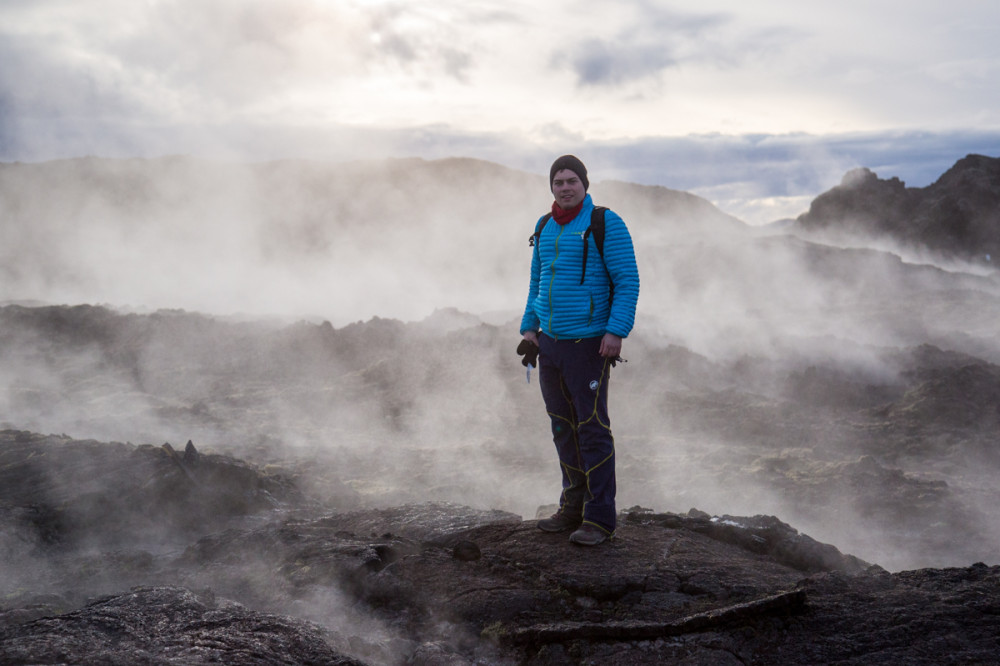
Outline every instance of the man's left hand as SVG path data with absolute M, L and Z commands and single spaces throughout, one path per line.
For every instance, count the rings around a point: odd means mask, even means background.
M 601 356 L 613 359 L 616 359 L 620 354 L 622 346 L 622 338 L 611 333 L 606 333 L 602 339 L 599 352 Z

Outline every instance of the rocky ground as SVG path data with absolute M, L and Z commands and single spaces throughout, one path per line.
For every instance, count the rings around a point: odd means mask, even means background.
M 571 545 L 564 534 L 546 534 L 518 515 L 439 503 L 337 511 L 310 500 L 283 470 L 197 450 L 94 442 L 8 430 L 0 432 L 2 546 L 5 570 L 0 630 L 0 659 L 3 663 L 290 664 L 640 664 L 995 663 L 1000 633 L 1000 567 L 983 565 L 892 573 L 812 539 L 774 517 L 711 516 L 697 511 L 674 515 L 637 507 L 621 512 L 621 526 L 613 542 L 590 550 Z
M 453 310 L 413 324 L 379 318 L 336 329 L 328 323 L 224 319 L 179 311 L 127 314 L 104 307 L 7 305 L 0 310 L 0 663 L 93 663 L 638 664 L 997 663 L 999 526 L 996 522 L 1000 367 L 987 333 L 997 318 L 991 282 L 958 276 L 946 293 L 915 289 L 908 305 L 888 293 L 869 306 L 895 315 L 904 345 L 883 347 L 842 338 L 772 356 L 707 356 L 640 332 L 629 339 L 629 362 L 616 369 L 613 391 L 621 526 L 613 542 L 585 550 L 535 528 L 534 518 L 551 512 L 556 475 L 536 385 L 526 383 L 509 330 Z M 895 262 L 862 253 L 857 263 L 875 274 Z M 928 272 L 897 267 L 913 279 Z M 866 313 L 866 300 L 844 312 Z

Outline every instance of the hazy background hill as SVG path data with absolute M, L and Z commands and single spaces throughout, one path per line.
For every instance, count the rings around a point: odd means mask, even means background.
M 456 308 L 502 322 L 516 317 L 523 308 L 530 251 L 526 244 L 535 220 L 552 204 L 543 178 L 473 159 L 405 160 L 337 165 L 302 161 L 236 164 L 176 157 L 151 160 L 79 159 L 44 163 L 0 165 L 0 299 L 31 299 L 53 303 L 103 303 L 140 309 L 179 308 L 217 314 L 281 315 L 327 320 L 337 326 L 377 316 L 419 321 L 439 308 Z M 669 341 L 711 354 L 769 353 L 801 338 L 832 336 L 869 344 L 899 344 L 950 337 L 957 325 L 971 347 L 992 346 L 994 321 L 976 305 L 982 291 L 995 291 L 996 279 L 972 264 L 944 273 L 927 261 L 903 263 L 897 254 L 865 251 L 860 240 L 849 251 L 748 227 L 696 196 L 666 188 L 600 181 L 595 173 L 591 191 L 597 201 L 620 212 L 630 224 L 642 273 L 638 326 Z M 900 304 L 943 289 L 952 294 L 938 306 L 947 312 L 914 312 Z M 825 227 L 849 229 L 849 222 L 827 213 Z M 839 188 L 816 199 L 842 197 Z
M 440 306 L 480 312 L 523 308 L 524 277 L 530 257 L 527 242 L 535 220 L 552 205 L 544 178 L 468 158 L 426 162 L 419 159 L 339 165 L 300 161 L 247 164 L 217 163 L 179 157 L 150 160 L 78 159 L 37 164 L 9 164 L 0 166 L 0 211 L 3 221 L 0 254 L 4 298 L 29 295 L 54 302 L 105 302 L 147 307 L 179 307 L 219 313 L 315 314 L 341 324 L 378 315 L 421 319 Z M 594 186 L 594 195 L 632 220 L 642 247 L 696 231 L 729 230 L 743 226 L 698 197 L 662 188 L 608 182 Z
M 437 498 L 532 516 L 536 507 L 553 501 L 554 470 L 541 401 L 514 354 L 530 256 L 527 240 L 536 218 L 551 205 L 544 178 L 473 160 L 409 160 L 338 165 L 295 161 L 244 165 L 165 157 L 157 160 L 86 159 L 0 166 L 0 299 L 53 303 L 54 307 L 7 306 L 0 314 L 0 420 L 5 426 L 110 440 L 196 442 L 260 459 L 291 457 L 323 492 L 376 504 Z M 836 243 L 748 227 L 692 194 L 594 179 L 593 197 L 626 217 L 636 244 L 642 282 L 636 330 L 625 346 L 626 365 L 616 369 L 612 400 L 620 468 L 621 502 L 668 510 L 778 515 L 817 538 L 889 568 L 991 561 L 1000 542 L 995 483 L 1000 312 L 998 275 L 981 262 L 939 259 L 928 244 L 919 262 L 858 237 Z

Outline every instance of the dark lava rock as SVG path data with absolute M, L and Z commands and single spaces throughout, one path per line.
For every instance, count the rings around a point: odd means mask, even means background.
M 804 572 L 837 571 L 857 573 L 868 569 L 871 565 L 853 556 L 843 554 L 833 546 L 818 542 L 772 516 L 736 517 L 731 516 L 711 517 L 692 510 L 687 517 L 673 514 L 656 514 L 640 508 L 634 508 L 627 515 L 631 522 L 650 522 L 677 529 L 682 528 L 701 533 L 717 540 L 739 546 L 749 551 L 765 554 L 779 562 Z
M 317 514 L 318 505 L 255 472 L 251 464 L 200 453 L 186 461 L 164 448 L 82 442 L 6 430 L 0 440 L 8 481 L 25 471 L 37 484 L 5 485 L 0 508 L 0 538 L 6 575 L 0 591 L 0 663 L 203 664 L 578 664 L 897 664 L 996 663 L 1000 625 L 1000 567 L 925 569 L 892 574 L 801 533 L 774 516 L 712 516 L 696 510 L 678 515 L 635 507 L 622 513 L 614 540 L 586 549 L 508 513 L 437 502 Z M 82 521 L 64 505 L 88 479 L 72 470 L 72 461 L 93 473 L 116 469 L 142 475 L 123 482 L 129 504 L 154 508 L 189 496 L 218 497 L 219 512 L 210 525 L 174 522 L 172 539 L 186 548 L 153 552 L 144 549 L 144 531 L 112 530 L 95 520 Z M 261 502 L 252 521 L 226 498 L 243 494 L 253 498 L 263 487 L 273 488 L 280 503 Z M 886 471 L 871 460 L 858 462 L 858 470 L 884 475 Z M 109 501 L 108 520 L 131 516 Z M 47 480 L 43 460 L 60 473 Z
M 804 581 L 801 586 L 809 599 L 807 611 L 787 619 L 779 631 L 757 637 L 754 663 L 783 664 L 1000 664 L 1000 594 L 1000 568 L 977 564 L 966 568 L 929 569 L 891 574 L 877 572 L 855 577 L 834 573 L 819 575 Z
M 301 501 L 300 493 L 292 481 L 278 472 L 268 472 L 231 456 L 199 454 L 190 441 L 185 454 L 178 454 L 169 443 L 158 447 L 71 439 L 65 436 L 46 436 L 15 430 L 0 430 L 0 508 L 6 503 L 19 505 L 18 529 L 26 542 L 75 548 L 84 544 L 115 543 L 119 541 L 172 542 L 178 534 L 183 543 L 194 533 L 208 533 L 240 519 L 270 511 L 284 503 Z
M 464 540 L 457 543 L 453 549 L 453 556 L 457 559 L 464 561 L 472 561 L 480 559 L 482 555 L 478 545 L 474 542 Z
M 897 178 L 883 180 L 867 168 L 857 169 L 847 173 L 840 185 L 816 198 L 808 211 L 797 219 L 797 226 L 804 231 L 860 232 L 867 235 L 890 237 L 909 245 L 987 263 L 1000 262 L 1000 158 L 970 155 L 960 160 L 934 183 L 924 188 L 908 188 Z
M 0 628 L 0 664 L 136 664 L 189 666 L 199 664 L 281 664 L 354 665 L 363 663 L 338 653 L 330 647 L 322 629 L 304 621 L 256 612 L 238 604 L 195 594 L 187 590 L 170 587 L 134 588 L 129 592 L 95 601 L 76 611 L 53 617 L 45 617 Z

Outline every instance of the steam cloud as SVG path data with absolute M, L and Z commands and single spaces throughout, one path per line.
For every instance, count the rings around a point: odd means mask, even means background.
M 306 457 L 366 502 L 382 504 L 439 499 L 533 516 L 538 506 L 555 502 L 556 474 L 537 388 L 526 385 L 514 352 L 530 257 L 526 237 L 550 203 L 543 178 L 472 160 L 367 162 L 341 166 L 309 162 L 229 163 L 172 158 L 156 160 L 81 160 L 3 167 L 2 299 L 57 303 L 110 303 L 124 312 L 174 308 L 207 313 L 215 319 L 173 311 L 121 320 L 113 327 L 128 332 L 112 349 L 100 347 L 97 331 L 63 332 L 65 339 L 7 339 L 2 407 L 10 426 L 112 440 L 197 442 L 246 455 Z M 596 201 L 621 213 L 633 232 L 642 280 L 637 326 L 623 353 L 631 362 L 616 370 L 611 398 L 620 472 L 620 505 L 737 514 L 772 513 L 849 552 L 893 568 L 929 563 L 921 552 L 898 552 L 892 537 L 859 528 L 862 509 L 837 480 L 881 473 L 882 467 L 861 463 L 856 431 L 823 415 L 830 405 L 777 422 L 793 388 L 827 380 L 847 387 L 837 401 L 858 400 L 862 384 L 896 399 L 904 389 L 905 350 L 926 344 L 998 363 L 996 283 L 989 275 L 904 261 L 890 252 L 830 247 L 750 228 L 694 196 L 667 189 L 598 180 L 591 189 Z M 821 480 L 820 500 L 839 510 L 820 512 L 782 494 L 783 470 L 797 470 Z M 963 492 L 981 491 L 976 479 Z

